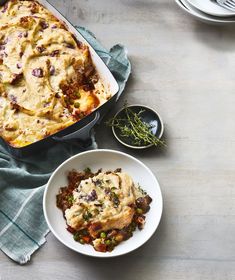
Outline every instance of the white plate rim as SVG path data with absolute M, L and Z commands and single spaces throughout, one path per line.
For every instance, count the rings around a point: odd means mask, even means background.
M 50 230 L 57 239 L 63 244 L 67 247 L 74 251 L 86 256 L 102 258 L 116 257 L 127 254 L 136 250 L 147 242 L 153 235 L 156 231 L 160 223 L 162 215 L 163 209 L 163 201 L 162 192 L 158 181 L 156 177 L 150 169 L 150 168 L 146 166 L 143 162 L 132 156 L 126 153 L 115 150 L 109 149 L 99 149 L 95 150 L 91 150 L 79 153 L 71 157 L 58 166 L 52 174 L 46 185 L 43 196 L 43 211 L 45 219 Z M 156 187 L 158 188 L 158 193 L 159 197 L 158 202 L 159 207 L 158 208 L 158 219 L 155 220 L 155 226 L 151 233 L 145 239 L 145 240 L 133 249 L 127 251 L 120 254 L 115 253 L 115 248 L 111 253 L 113 254 L 106 254 L 98 252 L 94 250 L 93 254 L 88 254 L 84 252 L 81 252 L 68 244 L 62 239 L 58 235 L 52 226 L 50 222 L 48 217 L 47 212 L 46 200 L 50 183 L 58 171 L 65 165 L 69 162 L 86 154 L 94 153 L 96 152 L 109 152 L 118 154 L 129 158 L 130 159 L 135 161 L 147 170 L 153 177 L 156 183 Z M 63 216 L 61 212 L 61 217 L 63 220 Z M 124 242 L 128 242 L 128 239 L 127 241 Z
M 206 8 L 203 4 L 204 2 L 205 4 L 205 0 L 200 2 L 193 0 L 187 0 L 189 3 L 197 9 L 209 15 L 221 17 L 227 17 L 234 16 L 235 14 L 235 12 L 229 11 L 215 3 L 211 2 L 213 1 L 206 0 L 210 5 L 214 6 L 214 9 L 216 10 L 210 10 Z
M 175 0 L 176 4 L 182 9 L 189 14 L 201 20 L 202 21 L 209 23 L 225 24 L 234 23 L 235 23 L 235 19 L 233 20 L 224 19 L 224 20 L 215 19 L 211 17 L 209 17 L 201 12 L 196 10 L 195 8 L 191 7 L 191 5 L 187 2 L 184 0 Z

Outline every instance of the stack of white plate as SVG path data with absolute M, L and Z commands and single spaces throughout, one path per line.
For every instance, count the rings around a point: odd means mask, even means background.
M 226 9 L 218 5 L 215 0 L 175 0 L 178 5 L 186 12 L 197 18 L 202 21 L 212 23 L 235 23 L 235 12 Z

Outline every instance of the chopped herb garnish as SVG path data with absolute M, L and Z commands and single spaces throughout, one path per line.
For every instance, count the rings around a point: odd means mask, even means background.
M 110 195 L 110 199 L 113 203 L 115 208 L 117 208 L 120 203 L 118 195 L 114 192 L 111 192 Z
M 95 203 L 94 205 L 97 207 L 102 207 L 104 205 L 101 203 Z
M 96 203 L 93 205 L 100 207 L 104 206 L 103 205 L 103 201 L 102 200 L 98 200 L 98 203 Z
M 143 195 L 147 195 L 147 192 L 143 190 L 141 186 L 138 184 L 138 189 L 141 193 Z
M 75 200 L 73 196 L 74 195 L 70 195 L 68 197 L 67 195 L 67 200 L 70 204 L 74 204 L 73 203 Z
M 91 173 L 91 169 L 88 167 L 87 166 L 84 170 L 85 173 Z
M 83 214 L 83 218 L 85 221 L 89 221 L 90 218 L 92 218 L 92 214 L 88 211 L 87 211 Z
M 73 235 L 74 240 L 77 241 L 80 239 L 81 235 L 77 232 Z

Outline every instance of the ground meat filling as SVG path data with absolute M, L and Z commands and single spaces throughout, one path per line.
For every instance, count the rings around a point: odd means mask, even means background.
M 80 228 L 75 228 L 67 224 L 67 229 L 73 236 L 74 240 L 82 244 L 89 244 L 93 246 L 96 251 L 103 252 L 111 252 L 119 243 L 132 237 L 133 233 L 136 229 L 143 229 L 145 222 L 145 215 L 150 209 L 150 204 L 152 201 L 151 197 L 138 186 L 138 196 L 134 202 L 130 205 L 127 206 L 133 210 L 132 218 L 129 224 L 120 229 L 114 228 L 106 230 L 102 230 L 102 225 L 99 221 L 94 222 L 90 222 L 90 218 L 94 218 L 95 213 L 88 210 L 82 215 L 85 222 L 85 227 L 84 225 Z M 59 194 L 57 196 L 57 207 L 63 211 L 64 218 L 66 210 L 71 208 L 74 204 L 75 199 L 74 194 L 81 182 L 84 180 L 95 177 L 92 181 L 96 186 L 101 187 L 101 182 L 95 178 L 103 171 L 100 169 L 95 173 L 91 172 L 90 168 L 87 168 L 83 171 L 70 170 L 67 177 L 68 181 L 68 185 L 60 188 Z M 98 196 L 96 190 L 92 190 L 86 199 L 94 204 L 98 209 L 102 208 L 102 203 L 97 200 Z M 118 207 L 121 198 L 119 198 L 111 189 L 107 188 L 104 191 L 110 198 L 114 206 Z M 121 172 L 120 167 L 113 172 L 108 170 L 105 174 L 108 174 Z M 97 215 L 98 215 L 99 210 L 97 210 Z M 120 180 L 119 185 L 120 187 Z

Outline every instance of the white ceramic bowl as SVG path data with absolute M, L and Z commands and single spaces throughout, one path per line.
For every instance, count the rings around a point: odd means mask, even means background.
M 111 257 L 123 255 L 136 249 L 145 243 L 153 234 L 157 228 L 161 219 L 163 204 L 161 192 L 158 182 L 151 170 L 140 161 L 130 155 L 120 152 L 112 150 L 94 150 L 81 153 L 74 156 L 62 163 L 54 172 L 50 178 L 44 192 L 43 205 L 44 214 L 49 228 L 58 240 L 71 249 L 82 254 L 95 257 Z M 67 185 L 67 180 L 66 176 L 67 172 L 73 169 L 83 170 L 87 167 L 90 167 L 92 171 L 97 171 L 100 167 L 104 170 L 114 170 L 117 168 L 123 168 L 121 169 L 131 175 L 135 182 L 140 184 L 144 190 L 146 190 L 153 200 L 150 205 L 151 207 L 150 211 L 146 214 L 146 223 L 143 230 L 136 230 L 131 238 L 115 247 L 113 251 L 104 253 L 95 251 L 91 245 L 83 245 L 74 241 L 72 234 L 66 230 L 66 223 L 63 217 L 62 211 L 56 207 L 56 196 L 60 188 Z

